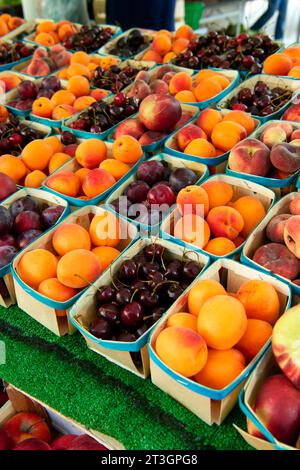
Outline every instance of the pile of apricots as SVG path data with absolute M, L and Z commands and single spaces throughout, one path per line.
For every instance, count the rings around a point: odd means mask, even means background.
M 110 188 L 130 170 L 131 166 L 137 162 L 142 157 L 143 153 L 141 145 L 136 139 L 131 136 L 124 135 L 114 141 L 111 151 L 111 156 L 108 157 L 108 151 L 107 146 L 103 141 L 93 138 L 86 140 L 78 145 L 75 152 L 76 170 L 65 168 L 56 172 L 48 178 L 45 184 L 47 187 L 60 194 L 75 198 L 87 200 L 99 196 Z
M 201 113 L 195 122 L 184 127 L 176 134 L 175 138 L 178 149 L 186 154 L 204 158 L 212 158 L 222 155 L 232 149 L 232 147 L 252 133 L 257 125 L 255 120 L 247 113 L 243 111 L 231 111 L 223 115 L 220 111 L 210 108 L 205 108 Z
M 185 187 L 178 193 L 176 201 L 178 211 L 180 215 L 174 226 L 173 235 L 178 238 L 216 256 L 221 256 L 228 255 L 241 245 L 253 230 L 258 223 L 262 220 L 266 213 L 265 207 L 257 197 L 250 195 L 236 197 L 233 186 L 223 181 L 217 180 L 209 180 L 200 186 L 194 185 Z
M 264 62 L 264 72 L 268 74 L 286 76 L 300 79 L 300 45 L 293 45 L 288 47 L 279 53 L 270 55 Z
M 280 313 L 280 305 L 278 295 L 274 287 L 261 280 L 249 280 L 242 284 L 236 293 L 227 292 L 221 283 L 210 279 L 198 280 L 189 291 L 186 311 L 172 314 L 168 317 L 164 328 L 159 334 L 155 343 L 155 350 L 162 361 L 174 371 L 206 387 L 218 390 L 224 389 L 241 374 L 249 362 L 256 356 L 272 335 L 272 329 Z

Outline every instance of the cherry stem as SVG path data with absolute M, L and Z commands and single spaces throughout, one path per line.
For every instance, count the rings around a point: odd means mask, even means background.
M 130 299 L 130 304 L 132 302 L 135 295 L 138 291 L 138 289 L 135 289 Z
M 180 284 L 178 283 L 180 282 L 171 280 L 167 280 L 157 284 L 155 288 L 153 290 L 152 295 L 155 294 L 157 289 L 163 285 L 168 284 L 168 283 L 171 284 Z

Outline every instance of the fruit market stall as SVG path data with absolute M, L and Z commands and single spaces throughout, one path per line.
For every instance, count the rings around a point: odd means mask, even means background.
M 247 450 L 257 446 L 257 425 L 267 441 L 260 446 L 264 449 L 276 439 L 284 445 L 299 446 L 300 422 L 299 407 L 293 405 L 300 394 L 295 349 L 300 339 L 288 333 L 292 308 L 300 302 L 300 196 L 296 189 L 300 168 L 299 96 L 300 92 L 300 44 L 283 48 L 265 34 L 242 33 L 235 37 L 213 30 L 201 36 L 184 24 L 174 32 L 135 28 L 122 32 L 114 25 L 81 25 L 67 21 L 34 21 L 29 35 L 0 42 L 0 374 L 9 396 L 0 387 L 0 449 L 56 449 L 68 441 L 70 450 L 90 445 L 132 450 Z M 295 411 L 285 436 L 264 417 L 265 401 L 252 395 L 258 371 L 274 363 L 270 348 L 273 335 L 273 354 L 283 372 L 278 384 L 291 380 L 287 401 Z M 16 436 L 12 429 L 30 410 L 45 418 L 42 438 L 32 433 Z M 286 367 L 282 345 L 286 348 L 293 368 Z M 74 444 L 68 435 L 71 428 L 75 431 Z

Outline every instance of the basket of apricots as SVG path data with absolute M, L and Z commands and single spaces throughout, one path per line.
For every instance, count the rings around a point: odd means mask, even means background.
M 299 227 L 300 213 L 300 194 L 296 192 L 292 192 L 279 200 L 269 212 L 265 218 L 256 228 L 245 243 L 241 257 L 242 262 L 254 268 L 271 274 L 289 284 L 294 294 L 299 298 L 300 292 L 300 264 L 299 241 L 298 239 L 300 231 Z
M 23 18 L 17 16 L 13 16 L 7 13 L 5 13 L 0 15 L 0 37 L 3 39 L 12 39 L 16 37 L 26 31 L 28 25 Z
M 283 76 L 287 76 L 293 78 L 300 79 L 300 43 L 295 43 L 275 54 L 270 55 L 269 57 L 265 59 L 263 66 L 264 66 L 263 71 L 264 73 L 269 74 Z
M 231 149 L 238 143 L 254 132 L 255 128 L 259 125 L 259 121 L 253 118 L 250 114 L 243 111 L 233 111 L 219 110 L 211 108 L 207 108 L 202 110 L 199 116 L 176 132 L 171 135 L 169 139 L 165 142 L 165 151 L 170 154 L 178 157 L 183 156 L 188 159 L 199 161 L 206 164 L 210 167 L 218 166 L 222 169 Z
M 137 235 L 136 228 L 131 224 L 100 207 L 88 206 L 74 211 L 61 222 L 23 250 L 14 260 L 12 270 L 18 307 L 59 336 L 75 330 L 68 322 L 67 311 L 76 300 L 118 257 L 133 241 Z
M 108 96 L 110 92 L 106 90 L 95 89 L 91 90 L 88 78 L 80 75 L 73 76 L 56 91 L 52 89 L 48 95 L 49 97 L 45 96 L 46 93 L 34 100 L 32 104 L 32 108 L 30 114 L 30 118 L 34 121 L 41 122 L 52 127 L 60 127 L 64 120 L 80 112 L 86 108 Z M 43 81 L 60 82 L 58 78 L 54 76 L 44 78 Z
M 278 318 L 291 305 L 291 292 L 287 285 L 271 276 L 267 275 L 228 259 L 224 259 L 215 262 L 196 279 L 186 294 L 180 297 L 158 324 L 151 335 L 149 348 L 150 358 L 151 379 L 154 384 L 178 401 L 209 425 L 215 423 L 220 425 L 238 401 L 238 394 L 246 379 L 268 347 L 272 333 L 273 326 Z
M 95 138 L 85 140 L 81 140 L 75 151 L 75 158 L 67 162 L 43 182 L 43 188 L 61 196 L 68 200 L 72 206 L 81 206 L 93 204 L 97 204 L 105 198 L 116 186 L 120 184 L 132 173 L 137 169 L 138 165 L 144 158 L 143 150 L 138 141 L 131 136 L 122 136 L 113 143 L 105 142 Z
M 138 54 L 136 58 L 143 60 L 153 61 L 156 63 L 168 63 L 178 55 L 188 48 L 190 41 L 195 38 L 195 34 L 192 28 L 188 25 L 182 25 L 173 33 L 167 30 L 161 30 L 157 32 L 155 36 L 153 41 L 148 49 Z
M 225 175 L 216 175 L 209 178 L 200 185 L 191 185 L 184 188 L 177 194 L 176 207 L 163 222 L 160 229 L 162 234 L 171 237 L 179 243 L 186 246 L 190 249 L 201 251 L 209 256 L 214 260 L 224 257 L 236 257 L 241 252 L 244 242 L 266 215 L 267 211 L 272 207 L 275 201 L 275 195 L 273 191 L 260 185 L 237 178 Z
M 199 274 L 207 266 L 208 258 L 193 252 L 185 252 L 183 248 L 169 241 L 154 237 L 143 237 L 134 242 L 93 285 L 86 292 L 72 307 L 69 313 L 69 318 L 72 323 L 80 332 L 86 341 L 89 348 L 142 378 L 146 378 L 149 374 L 149 358 L 147 348 L 147 342 L 151 331 L 154 326 L 174 302 L 187 288 Z
M 72 134 L 60 137 L 55 135 L 48 137 L 33 140 L 26 145 L 18 156 L 6 154 L 0 156 L 0 171 L 8 176 L 19 186 L 23 186 L 27 188 L 41 188 L 43 181 L 51 174 L 67 162 L 73 160 L 78 143 L 77 140 Z
M 63 67 L 60 71 L 56 72 L 58 77 L 63 80 L 68 80 L 75 75 L 81 75 L 87 78 L 91 81 L 93 79 L 95 70 L 100 67 L 106 71 L 113 65 L 117 65 L 121 62 L 120 59 L 112 56 L 102 56 L 95 54 L 88 54 L 83 51 L 77 51 L 72 54 L 69 63 L 67 67 Z
M 237 84 L 239 80 L 239 72 L 234 70 L 210 69 L 203 69 L 195 75 L 191 77 L 191 75 L 183 71 L 175 74 L 171 79 L 169 83 L 169 93 L 181 102 L 192 103 L 202 109 L 204 109 L 210 106 L 226 96 Z

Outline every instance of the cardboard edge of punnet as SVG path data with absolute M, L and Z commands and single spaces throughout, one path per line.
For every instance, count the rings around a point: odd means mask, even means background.
M 32 412 L 36 413 L 45 419 L 57 432 L 64 434 L 76 434 L 78 435 L 87 434 L 98 442 L 106 447 L 110 450 L 125 450 L 124 445 L 111 436 L 109 436 L 98 431 L 88 428 L 82 424 L 71 418 L 64 415 L 42 401 L 30 395 L 26 392 L 18 388 L 11 384 L 7 384 L 6 389 L 9 399 L 0 409 L 0 427 L 4 424 L 7 419 L 9 419 L 19 412 Z
M 80 291 L 73 297 L 65 302 L 60 302 L 52 300 L 38 292 L 23 282 L 19 276 L 17 271 L 17 267 L 23 254 L 33 249 L 42 248 L 46 248 L 53 252 L 52 241 L 52 236 L 59 225 L 55 225 L 54 227 L 34 241 L 14 258 L 11 269 L 15 288 L 17 304 L 23 311 L 58 336 L 62 336 L 68 333 L 75 333 L 75 329 L 68 319 L 67 312 L 70 307 L 75 303 L 78 298 L 86 293 L 86 288 Z M 78 209 L 70 214 L 61 221 L 62 224 L 67 223 L 78 223 L 88 230 L 90 223 L 90 216 L 104 213 L 107 210 L 101 207 L 90 205 Z M 120 230 L 125 233 L 127 238 L 119 243 L 120 251 L 122 251 L 132 244 L 136 240 L 138 236 L 136 227 L 128 221 L 118 218 L 120 225 Z M 109 267 L 99 276 L 101 277 L 109 268 Z M 49 193 L 42 191 L 45 195 Z
M 151 243 L 157 243 L 161 245 L 175 258 L 180 258 L 184 255 L 189 259 L 197 261 L 201 264 L 203 273 L 209 263 L 209 258 L 201 253 L 200 257 L 196 252 L 185 252 L 184 248 L 172 242 L 155 237 L 141 238 L 137 240 L 125 250 L 122 254 L 111 266 L 111 270 L 106 272 L 99 278 L 95 282 L 86 292 L 85 296 L 80 297 L 68 313 L 69 319 L 75 328 L 78 329 L 86 341 L 88 347 L 97 353 L 103 356 L 112 362 L 132 372 L 142 378 L 146 378 L 149 374 L 149 357 L 147 347 L 147 341 L 155 325 L 151 327 L 139 338 L 135 341 L 130 343 L 117 341 L 104 340 L 94 337 L 88 330 L 88 326 L 95 317 L 95 298 L 94 294 L 96 289 L 104 285 L 109 285 L 113 276 L 119 269 L 125 259 L 130 259 L 145 247 Z M 131 355 L 133 353 L 139 353 L 141 356 L 141 367 L 136 366 Z
M 258 450 L 300 450 L 296 448 L 278 441 L 263 424 L 253 409 L 257 394 L 265 379 L 271 374 L 281 372 L 276 362 L 272 352 L 272 347 L 270 346 L 264 356 L 260 360 L 256 367 L 251 374 L 240 393 L 239 398 L 239 405 L 242 411 L 245 415 L 258 429 L 265 437 L 265 439 L 254 436 L 234 425 L 236 429 L 248 444 Z
M 259 247 L 268 242 L 265 236 L 265 229 L 272 218 L 277 215 L 285 213 L 289 213 L 289 203 L 299 194 L 295 192 L 288 194 L 278 201 L 271 209 L 248 237 L 244 245 L 241 255 L 241 262 L 246 265 L 250 266 L 259 271 L 264 272 L 282 281 L 289 285 L 295 295 L 300 296 L 300 286 L 298 286 L 288 279 L 275 273 L 253 261 L 252 257 L 254 253 Z
M 160 332 L 164 329 L 167 319 L 174 313 L 186 311 L 187 305 L 188 292 L 196 282 L 206 279 L 213 279 L 219 282 L 225 279 L 224 283 L 230 292 L 236 292 L 243 283 L 250 279 L 259 279 L 269 283 L 277 290 L 279 297 L 281 314 L 291 306 L 291 291 L 288 285 L 268 275 L 245 266 L 231 259 L 221 259 L 208 266 L 195 280 L 184 294 L 180 297 L 160 320 L 152 331 L 148 344 L 150 359 L 151 381 L 159 388 L 168 394 L 209 425 L 216 424 L 220 425 L 230 412 L 237 402 L 240 391 L 250 373 L 267 350 L 270 340 L 265 345 L 233 382 L 221 390 L 215 390 L 201 385 L 175 372 L 163 363 L 155 351 L 155 342 Z
M 261 201 L 267 213 L 274 205 L 276 201 L 276 196 L 272 190 L 256 183 L 249 182 L 240 178 L 222 174 L 214 175 L 205 180 L 204 182 L 218 181 L 222 181 L 227 183 L 234 187 L 234 199 L 248 195 L 255 195 L 255 197 Z M 221 256 L 214 255 L 192 244 L 176 238 L 173 233 L 175 223 L 178 221 L 181 216 L 177 208 L 175 208 L 162 222 L 160 226 L 160 235 L 164 238 L 169 238 L 179 244 L 193 250 L 198 251 L 210 257 L 213 262 L 220 259 L 231 258 L 235 259 L 241 252 L 245 242 L 229 254 Z

